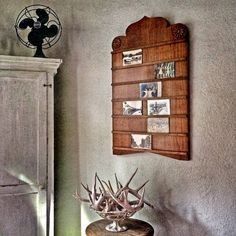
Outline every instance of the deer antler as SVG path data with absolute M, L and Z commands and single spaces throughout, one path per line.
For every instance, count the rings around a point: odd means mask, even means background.
M 129 188 L 129 185 L 136 174 L 138 170 L 138 167 L 124 186 L 119 189 L 115 195 L 116 198 L 119 197 L 120 194 L 125 190 L 129 189 L 129 192 L 137 198 L 140 199 L 141 197 L 138 192 L 150 181 L 148 180 L 138 188 L 135 190 Z M 153 205 L 147 201 L 145 200 L 144 199 L 144 203 L 149 206 L 153 208 Z
M 80 200 L 84 202 L 90 203 L 91 208 L 95 210 L 98 214 L 105 218 L 112 220 L 119 219 L 125 219 L 132 216 L 137 211 L 143 208 L 144 204 L 149 205 L 147 206 L 154 207 L 144 199 L 144 194 L 145 192 L 144 187 L 148 181 L 147 181 L 139 187 L 137 189 L 133 189 L 129 187 L 130 184 L 136 174 L 138 170 L 137 168 L 124 186 L 120 182 L 115 173 L 115 178 L 117 190 L 115 192 L 110 181 L 106 182 L 100 179 L 96 172 L 95 174 L 93 186 L 91 190 L 89 189 L 88 184 L 86 187 L 82 182 L 81 185 L 86 191 L 88 195 L 89 199 L 81 198 L 77 190 L 73 197 Z M 130 201 L 128 198 L 129 194 L 134 196 L 137 199 Z M 98 187 L 99 191 L 97 193 L 97 180 L 101 186 Z M 139 193 L 140 189 L 143 192 Z
M 134 177 L 138 170 L 138 168 L 137 168 L 130 178 L 124 186 L 123 188 L 121 184 L 120 183 L 120 188 L 118 190 L 116 194 L 116 197 L 119 196 L 122 191 L 127 188 Z
M 78 194 L 78 190 L 77 189 L 75 194 L 73 194 L 73 197 L 80 200 L 81 201 L 89 203 L 91 201 L 88 199 L 83 198 Z
M 111 195 L 112 199 L 125 210 L 129 212 L 135 212 L 139 210 L 143 207 L 144 203 L 144 193 L 145 191 L 143 190 L 141 197 L 138 202 L 138 204 L 133 207 L 128 200 L 129 189 L 127 189 L 122 192 L 123 199 L 122 197 L 122 199 L 116 198 L 113 194 L 113 193 L 108 190 L 110 195 Z

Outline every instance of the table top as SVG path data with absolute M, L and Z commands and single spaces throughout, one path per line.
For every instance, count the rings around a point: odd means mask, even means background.
M 140 220 L 132 219 L 127 219 L 120 224 L 122 225 L 126 225 L 128 228 L 128 230 L 124 232 L 116 233 L 112 232 L 108 232 L 105 228 L 107 225 L 112 223 L 112 221 L 104 220 L 99 220 L 92 223 L 86 228 L 86 235 L 89 236 L 132 236 L 136 235 L 141 236 L 153 236 L 154 232 L 154 230 L 152 226 L 146 222 Z

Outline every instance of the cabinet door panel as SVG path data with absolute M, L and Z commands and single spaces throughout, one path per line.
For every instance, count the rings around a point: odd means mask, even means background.
M 45 235 L 46 225 L 46 193 L 45 193 L 47 173 L 47 88 L 43 86 L 47 81 L 46 73 L 42 72 L 4 71 L 0 71 L 0 131 L 1 135 L 0 146 L 0 235 L 11 235 L 24 236 Z
M 19 235 L 29 236 L 33 236 L 37 235 L 37 227 L 34 226 L 38 224 L 37 221 L 38 221 L 36 212 L 37 210 L 37 194 L 26 194 L 28 195 L 10 196 L 12 195 L 6 196 L 0 196 L 0 210 L 1 214 L 0 225 L 0 235 L 7 236 Z
M 0 152 L 0 165 L 5 170 L 0 172 L 0 185 L 12 185 L 24 182 L 31 184 L 41 184 L 45 182 L 46 174 L 46 130 L 46 88 L 42 87 L 45 82 L 45 73 L 31 73 L 7 72 L 8 76 L 4 76 L 4 72 L 1 72 L 0 77 L 0 133 L 5 135 L 1 135 Z

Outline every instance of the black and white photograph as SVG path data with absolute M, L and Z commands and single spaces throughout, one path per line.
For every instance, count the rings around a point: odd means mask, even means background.
M 151 135 L 135 134 L 131 134 L 131 146 L 132 148 L 147 149 L 151 149 Z
M 161 99 L 157 100 L 148 100 L 148 115 L 170 115 L 170 100 L 168 99 Z
M 123 115 L 142 115 L 142 101 L 124 101 L 123 104 Z
M 147 128 L 148 132 L 163 133 L 169 133 L 169 118 L 148 118 L 147 123 Z
M 155 65 L 155 75 L 156 79 L 168 78 L 172 78 L 175 77 L 175 62 L 165 62 L 163 63 L 159 63 Z
M 150 98 L 161 97 L 162 95 L 162 86 L 161 82 L 153 82 L 149 83 L 141 83 L 140 86 L 140 97 L 143 98 Z
M 123 52 L 122 57 L 123 55 L 123 66 L 130 65 L 138 64 L 142 64 L 142 49 L 136 49 L 138 50 L 127 51 Z

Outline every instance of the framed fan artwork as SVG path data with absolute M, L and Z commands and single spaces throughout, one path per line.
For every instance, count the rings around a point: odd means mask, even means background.
M 190 160 L 190 139 L 189 135 L 190 131 L 189 125 L 190 121 L 189 113 L 189 37 L 188 28 L 183 24 L 179 23 L 175 24 L 171 24 L 165 19 L 161 17 L 145 17 L 138 21 L 129 25 L 124 36 L 115 37 L 112 43 L 112 93 L 113 155 L 122 155 L 143 152 L 149 152 L 180 160 Z

